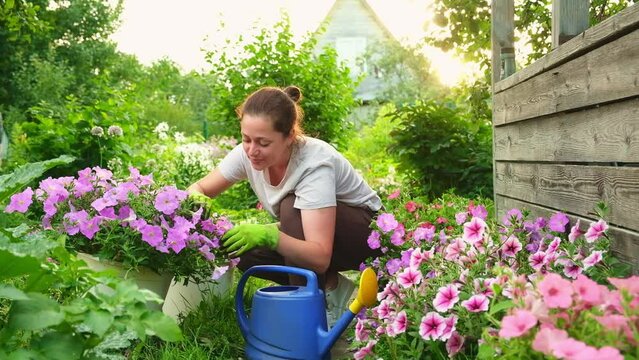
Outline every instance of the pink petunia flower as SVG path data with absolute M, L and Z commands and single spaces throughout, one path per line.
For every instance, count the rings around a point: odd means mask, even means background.
M 386 198 L 390 200 L 395 199 L 399 197 L 401 193 L 399 189 L 397 189 L 391 193 L 391 194 Z
M 355 330 L 355 340 L 358 341 L 366 341 L 368 340 L 370 336 L 370 332 L 366 327 L 366 320 L 358 318 L 356 323 Z
M 607 231 L 608 227 L 607 223 L 602 219 L 595 223 L 592 223 L 587 231 L 584 235 L 588 243 L 592 243 L 598 240 Z
M 546 355 L 551 355 L 554 343 L 568 338 L 568 335 L 566 331 L 557 329 L 552 327 L 544 327 L 542 326 L 541 330 L 537 332 L 532 344 L 532 348 L 537 351 L 544 353 Z
M 444 341 L 448 340 L 456 329 L 456 325 L 458 320 L 458 318 L 456 315 L 452 315 L 444 319 L 446 326 L 442 333 L 441 337 L 440 335 L 440 340 Z
M 501 322 L 501 328 L 499 331 L 499 336 L 507 339 L 521 336 L 537 324 L 537 319 L 531 312 L 521 309 L 517 309 L 513 315 L 509 315 L 504 317 Z
M 355 360 L 362 360 L 366 358 L 368 356 L 372 354 L 373 347 L 374 347 L 377 342 L 376 340 L 369 340 L 367 344 L 362 348 L 360 349 L 353 355 Z
M 552 354 L 556 357 L 561 359 L 565 358 L 567 359 L 571 359 L 575 356 L 582 351 L 586 349 L 587 345 L 580 341 L 571 338 L 567 338 L 562 340 L 553 342 L 551 346 L 552 346 Z
M 578 275 L 582 273 L 583 269 L 583 268 L 571 261 L 567 261 L 564 265 L 564 267 L 563 272 L 565 276 L 574 279 L 576 279 Z
M 457 225 L 461 225 L 466 221 L 468 214 L 467 212 L 460 212 L 455 215 L 455 217 Z
M 437 293 L 433 301 L 433 304 L 436 310 L 440 312 L 445 312 L 452 308 L 459 300 L 459 291 L 455 285 L 451 284 L 439 288 Z
M 416 205 L 418 204 L 413 201 L 408 201 L 405 205 L 405 209 L 410 213 L 412 213 L 416 211 L 418 206 Z
M 458 258 L 461 254 L 465 252 L 466 247 L 466 243 L 460 238 L 455 238 L 445 249 L 445 259 L 451 261 L 452 261 Z
M 583 260 L 583 267 L 584 269 L 588 269 L 593 266 L 594 266 L 599 263 L 602 259 L 605 252 L 596 250 L 597 251 L 594 251 L 587 257 Z
M 515 257 L 518 252 L 522 250 L 522 245 L 518 238 L 512 235 L 508 237 L 508 238 L 504 243 L 501 248 L 502 255 L 505 257 Z
M 545 304 L 550 308 L 568 308 L 572 303 L 572 298 L 573 290 L 571 282 L 562 278 L 560 275 L 553 273 L 548 273 L 538 285 L 539 290 L 542 294 Z
M 622 355 L 618 349 L 610 346 L 605 346 L 601 348 L 598 351 L 596 358 L 598 360 L 623 360 L 624 356 Z
M 422 338 L 426 340 L 438 340 L 441 336 L 446 328 L 446 324 L 444 318 L 436 312 L 429 312 L 423 317 L 422 317 L 419 330 L 419 333 Z
M 451 358 L 458 353 L 461 349 L 464 343 L 464 337 L 459 334 L 459 333 L 455 331 L 448 340 L 446 344 L 446 349 L 448 353 L 448 356 Z
M 580 228 L 580 221 L 578 218 L 574 226 L 572 227 L 568 236 L 568 240 L 572 243 L 584 233 Z
M 393 330 L 394 334 L 400 334 L 405 332 L 408 324 L 408 321 L 406 313 L 404 310 L 401 310 L 394 319 L 391 325 Z
M 485 295 L 478 294 L 471 296 L 468 300 L 462 301 L 462 305 L 470 312 L 483 312 L 488 310 L 489 306 L 489 299 Z
M 543 266 L 547 263 L 546 258 L 546 253 L 543 251 L 539 251 L 535 253 L 530 255 L 528 259 L 529 261 L 530 266 L 537 271 L 540 271 Z
M 594 305 L 598 305 L 603 301 L 602 292 L 599 284 L 598 284 L 584 275 L 581 274 L 577 276 L 577 279 L 572 282 L 573 289 L 579 296 L 581 300 L 589 304 Z
M 466 242 L 470 244 L 478 242 L 482 240 L 487 226 L 484 220 L 477 217 L 473 217 L 470 222 L 465 223 L 463 227 L 464 227 L 463 238 Z
M 639 296 L 639 276 L 635 275 L 628 278 L 607 278 L 618 290 L 626 290 L 630 295 L 635 297 Z
M 404 288 L 408 288 L 419 284 L 423 277 L 421 271 L 409 267 L 400 272 L 397 276 L 397 280 L 398 284 Z

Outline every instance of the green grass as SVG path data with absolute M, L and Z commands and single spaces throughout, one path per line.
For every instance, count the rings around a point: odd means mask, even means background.
M 185 359 L 190 360 L 227 359 L 240 359 L 244 357 L 244 346 L 245 342 L 236 321 L 234 300 L 235 292 L 235 287 L 233 285 L 231 293 L 221 297 L 209 296 L 206 301 L 202 301 L 197 308 L 181 319 L 181 328 L 185 339 L 180 342 L 168 343 L 155 338 L 150 338 L 134 347 L 129 354 L 128 359 L 160 360 Z M 249 307 L 255 290 L 271 284 L 261 279 L 250 278 L 245 288 L 245 308 Z M 236 282 L 239 277 L 235 276 Z

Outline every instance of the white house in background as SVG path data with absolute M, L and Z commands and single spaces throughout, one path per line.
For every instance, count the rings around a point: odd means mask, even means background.
M 378 70 L 367 65 L 362 58 L 369 45 L 391 41 L 397 41 L 370 6 L 366 0 L 336 0 L 323 22 L 325 26 L 325 32 L 318 37 L 317 53 L 326 46 L 334 46 L 340 60 L 346 62 L 352 73 L 352 77 L 356 78 L 362 73 L 366 74 L 356 91 L 356 97 L 365 103 L 379 98 L 384 84 L 384 79 Z

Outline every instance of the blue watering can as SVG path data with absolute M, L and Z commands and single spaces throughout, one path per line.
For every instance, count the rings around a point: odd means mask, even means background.
M 243 275 L 238 284 L 235 297 L 236 315 L 242 334 L 246 341 L 246 357 L 251 360 L 280 359 L 330 359 L 330 349 L 363 306 L 371 307 L 375 302 L 377 293 L 377 279 L 374 271 L 369 268 L 363 270 L 356 299 L 350 304 L 349 309 L 343 314 L 329 332 L 327 327 L 324 292 L 319 289 L 316 274 L 309 270 L 293 267 L 274 265 L 262 265 L 249 268 Z M 263 272 L 277 272 L 298 275 L 306 278 L 306 286 L 274 286 L 258 289 L 253 298 L 250 318 L 244 312 L 243 295 L 246 282 L 251 275 Z

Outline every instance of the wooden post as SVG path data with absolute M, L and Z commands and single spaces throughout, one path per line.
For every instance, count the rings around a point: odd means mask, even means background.
M 492 49 L 492 91 L 494 100 L 494 86 L 500 80 L 512 75 L 515 71 L 514 42 L 514 0 L 493 0 L 491 5 L 492 11 L 491 27 Z M 493 184 L 496 184 L 496 165 L 494 153 L 495 153 L 495 133 L 493 125 Z M 495 192 L 492 199 L 496 200 Z M 494 125 L 494 114 L 493 116 L 493 123 Z M 495 201 L 495 207 L 498 202 Z
M 514 0 L 494 0 L 492 3 L 492 19 L 491 23 L 492 41 L 492 62 L 493 74 L 492 81 L 493 85 L 500 80 L 512 75 L 515 71 L 514 32 Z
M 553 49 L 589 28 L 589 14 L 590 0 L 553 0 L 552 9 L 552 47 Z

